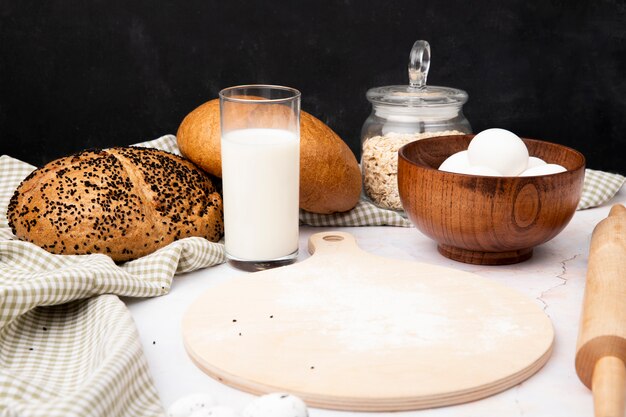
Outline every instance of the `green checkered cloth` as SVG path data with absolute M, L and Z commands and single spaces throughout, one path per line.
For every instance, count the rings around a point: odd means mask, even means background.
M 6 213 L 9 200 L 15 189 L 34 167 L 7 156 L 0 156 L 0 416 L 107 416 L 164 416 L 132 318 L 118 296 L 149 297 L 168 294 L 174 275 L 219 264 L 225 261 L 223 245 L 198 238 L 188 238 L 173 243 L 144 258 L 118 265 L 105 255 L 53 255 L 32 244 L 16 240 L 7 224 Z M 381 209 L 363 198 L 354 209 L 346 213 L 323 215 L 300 211 L 301 224 L 316 226 L 410 226 L 410 222 L 399 212 Z M 626 180 L 623 176 L 587 169 L 584 189 L 579 209 L 597 206 L 611 199 Z M 138 145 L 157 148 L 179 154 L 174 136 L 169 135 Z
M 596 170 L 586 169 L 582 195 L 577 208 L 578 210 L 590 208 L 598 206 L 612 199 L 626 181 L 626 177 L 618 174 L 614 174 Z

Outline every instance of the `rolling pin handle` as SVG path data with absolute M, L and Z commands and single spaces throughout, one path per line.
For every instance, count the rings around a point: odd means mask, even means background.
M 613 356 L 606 356 L 599 359 L 594 368 L 592 379 L 592 389 L 594 401 L 594 411 L 595 417 L 622 417 L 626 416 L 626 366 L 620 358 Z

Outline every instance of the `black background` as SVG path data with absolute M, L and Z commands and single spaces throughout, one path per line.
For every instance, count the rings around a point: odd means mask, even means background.
M 184 116 L 201 103 L 217 96 L 220 88 L 245 83 L 273 83 L 296 87 L 303 92 L 302 108 L 324 120 L 348 143 L 358 157 L 360 128 L 371 108 L 364 95 L 369 87 L 407 83 L 406 67 L 411 46 L 416 39 L 427 39 L 433 48 L 429 84 L 464 88 L 470 95 L 464 111 L 475 132 L 491 127 L 506 127 L 521 136 L 538 138 L 572 146 L 585 154 L 590 168 L 626 173 L 626 5 L 624 1 L 373 1 L 245 1 L 0 0 L 0 152 L 37 165 L 83 148 L 130 144 L 175 132 Z

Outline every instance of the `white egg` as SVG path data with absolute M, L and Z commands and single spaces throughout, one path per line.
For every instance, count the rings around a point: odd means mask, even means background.
M 516 135 L 508 130 L 495 128 L 482 131 L 473 138 L 468 147 L 468 157 L 470 165 L 480 165 L 489 167 L 500 173 L 504 176 L 515 176 L 524 171 L 527 167 L 529 156 L 527 148 L 522 140 Z
M 169 417 L 190 417 L 194 411 L 215 406 L 215 400 L 211 395 L 203 393 L 194 393 L 181 398 L 175 401 L 168 409 L 167 413 Z
M 470 165 L 467 170 L 466 172 L 462 172 L 462 173 L 470 175 L 489 176 L 499 177 L 503 175 L 493 169 L 486 166 L 476 165 Z
M 444 171 L 456 173 L 464 173 L 468 170 L 470 166 L 468 156 L 467 157 L 468 151 L 460 151 L 450 156 L 440 165 L 439 170 Z
M 225 406 L 213 406 L 215 407 L 205 408 L 199 409 L 194 411 L 189 417 L 239 417 L 235 410 L 229 407 Z
M 259 397 L 250 403 L 244 410 L 242 414 L 243 417 L 308 417 L 308 411 L 304 402 L 299 398 L 290 394 L 278 393 L 273 393 Z
M 555 164 L 546 164 L 544 165 L 537 166 L 527 169 L 518 176 L 524 177 L 529 176 L 536 176 L 553 174 L 567 171 L 563 166 Z
M 546 163 L 545 161 L 539 158 L 530 156 L 532 157 L 529 157 L 527 169 L 532 168 L 538 166 L 545 165 Z

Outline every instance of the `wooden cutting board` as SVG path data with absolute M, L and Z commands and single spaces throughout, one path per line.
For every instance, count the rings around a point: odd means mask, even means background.
M 309 241 L 310 258 L 294 265 L 242 276 L 210 289 L 193 302 L 183 318 L 184 344 L 192 360 L 209 375 L 231 386 L 256 394 L 281 391 L 299 395 L 309 406 L 356 411 L 390 411 L 428 408 L 472 401 L 504 390 L 528 378 L 543 366 L 551 353 L 554 337 L 552 323 L 536 303 L 513 290 L 474 274 L 426 264 L 379 257 L 360 250 L 351 234 L 337 232 L 314 234 Z

